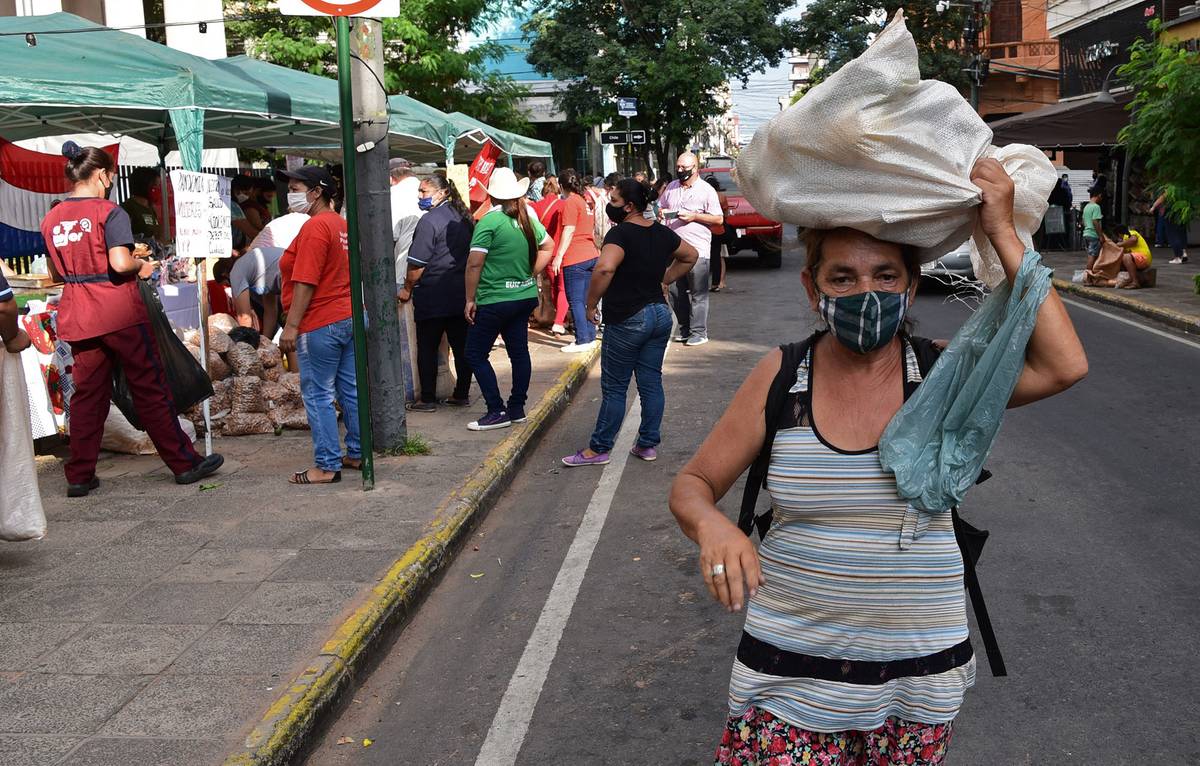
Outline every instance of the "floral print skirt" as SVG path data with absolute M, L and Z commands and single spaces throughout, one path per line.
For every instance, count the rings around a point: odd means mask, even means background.
M 931 724 L 908 722 L 892 717 L 884 725 L 871 731 L 813 732 L 793 726 L 760 709 L 751 707 L 742 717 L 729 718 L 716 757 L 716 766 L 939 766 L 943 763 L 952 733 L 952 723 Z

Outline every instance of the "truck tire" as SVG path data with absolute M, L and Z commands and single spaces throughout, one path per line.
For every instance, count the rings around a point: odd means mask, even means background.
M 781 238 L 760 245 L 758 252 L 759 261 L 764 268 L 773 269 L 781 268 L 782 262 L 782 243 Z

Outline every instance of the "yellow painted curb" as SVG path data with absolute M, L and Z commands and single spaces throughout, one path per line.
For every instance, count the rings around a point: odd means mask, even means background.
M 448 562 L 456 544 L 492 506 L 504 490 L 541 434 L 554 422 L 586 378 L 599 355 L 599 346 L 573 360 L 530 413 L 528 422 L 510 434 L 487 454 L 481 464 L 439 505 L 423 536 L 391 566 L 385 576 L 372 588 L 364 603 L 345 620 L 324 645 L 321 652 L 268 709 L 244 742 L 244 747 L 228 756 L 224 766 L 283 766 L 298 752 L 324 712 L 329 711 L 377 641 L 392 626 L 409 615 L 427 591 L 435 573 Z
M 1187 332 L 1200 333 L 1200 316 L 1185 313 L 1152 305 L 1129 296 L 1103 289 L 1093 288 L 1060 279 L 1053 279 L 1053 285 L 1061 292 L 1065 292 L 1088 300 L 1121 308 L 1155 320 Z

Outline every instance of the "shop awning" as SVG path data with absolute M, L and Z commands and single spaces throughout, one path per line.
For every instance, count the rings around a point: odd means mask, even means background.
M 1029 144 L 1042 149 L 1092 148 L 1118 145 L 1118 131 L 1129 123 L 1129 115 L 1125 108 L 1129 96 L 1118 95 L 1116 104 L 1102 104 L 1091 98 L 1062 102 L 989 124 L 994 134 L 993 144 L 999 146 L 1015 143 Z

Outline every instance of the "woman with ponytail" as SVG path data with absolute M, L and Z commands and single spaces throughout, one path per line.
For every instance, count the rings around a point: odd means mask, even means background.
M 57 315 L 57 335 L 72 346 L 74 391 L 70 403 L 70 457 L 65 465 L 69 497 L 83 497 L 100 485 L 95 470 L 105 423 L 110 407 L 114 367 L 122 368 L 141 422 L 178 484 L 191 484 L 216 471 L 224 461 L 218 453 L 202 459 L 180 426 L 148 316 L 136 279 L 151 276 L 157 264 L 132 256 L 134 241 L 129 214 L 108 199 L 118 171 L 114 159 L 100 148 L 82 148 L 69 140 L 63 147 L 66 178 L 74 185 L 70 195 L 46 214 L 41 228 L 53 277 L 65 283 Z
M 431 412 L 436 410 L 436 392 L 439 348 L 444 335 L 447 339 L 455 361 L 456 385 L 453 396 L 441 402 L 446 406 L 464 407 L 469 404 L 471 369 L 466 359 L 465 345 L 469 326 L 465 317 L 465 274 L 474 223 L 455 185 L 439 172 L 422 180 L 419 185 L 418 206 L 425 212 L 416 225 L 407 261 L 407 271 L 397 299 L 402 303 L 412 300 L 417 342 L 417 363 L 420 386 L 420 401 L 407 405 L 408 411 Z
M 571 169 L 560 174 L 559 181 L 564 193 L 563 210 L 561 215 L 562 235 L 558 243 L 556 255 L 550 266 L 551 275 L 561 275 L 562 284 L 573 320 L 575 341 L 560 349 L 566 353 L 576 353 L 590 350 L 596 344 L 597 328 L 586 314 L 586 297 L 598 255 L 595 239 L 595 217 L 588 212 L 582 179 Z
M 524 199 L 529 185 L 528 178 L 518 181 L 511 169 L 502 167 L 493 170 L 487 190 L 495 209 L 485 215 L 476 226 L 471 242 L 465 277 L 465 316 L 470 325 L 466 345 L 466 356 L 487 404 L 487 414 L 467 426 L 471 430 L 479 431 L 503 428 L 526 420 L 525 406 L 532 370 L 528 347 L 527 318 L 539 303 L 535 275 L 548 265 L 555 243 L 537 219 L 530 215 Z M 497 378 L 488 358 L 497 336 L 503 337 L 512 368 L 512 391 L 507 403 L 501 397 Z

